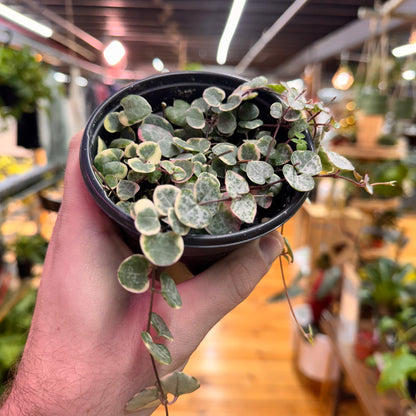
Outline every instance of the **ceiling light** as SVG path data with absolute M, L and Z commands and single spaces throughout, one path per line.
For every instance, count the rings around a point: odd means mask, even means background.
M 344 91 L 349 89 L 352 85 L 354 81 L 354 77 L 350 69 L 345 65 L 340 65 L 340 66 L 332 78 L 332 85 L 337 89 Z
M 414 80 L 416 76 L 416 74 L 415 70 L 405 70 L 402 74 L 402 78 L 409 81 L 412 80 Z
M 61 72 L 55 72 L 53 75 L 54 80 L 60 83 L 69 83 L 70 79 L 70 76 Z
M 52 36 L 53 32 L 51 28 L 40 23 L 28 17 L 23 15 L 12 9 L 0 3 L 0 15 L 9 20 L 37 34 L 43 37 L 48 38 Z
M 126 52 L 124 47 L 121 42 L 117 40 L 112 40 L 107 46 L 104 50 L 103 54 L 105 59 L 110 66 L 113 66 L 119 63 L 125 55 Z
M 162 60 L 161 59 L 156 57 L 156 58 L 153 59 L 152 64 L 155 70 L 161 72 L 164 70 L 164 64 Z
M 233 5 L 232 5 L 224 31 L 221 37 L 217 53 L 217 63 L 220 65 L 224 65 L 227 59 L 228 51 L 232 39 L 239 22 L 246 0 L 234 0 Z
M 75 83 L 79 86 L 82 87 L 86 87 L 88 85 L 88 81 L 85 77 L 79 76 L 78 75 L 75 79 Z
M 396 57 L 398 58 L 403 57 L 416 53 L 416 43 L 410 43 L 395 48 L 392 50 L 392 54 Z

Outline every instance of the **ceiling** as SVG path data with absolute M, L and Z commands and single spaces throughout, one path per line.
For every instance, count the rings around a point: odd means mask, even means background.
M 6 0 L 2 2 L 52 27 L 55 33 L 51 40 L 46 41 L 13 26 L 5 20 L 0 19 L 0 23 L 17 30 L 22 35 L 51 48 L 53 55 L 74 59 L 88 69 L 103 71 L 104 65 L 100 49 L 110 40 L 118 38 L 127 48 L 127 61 L 124 73 L 134 78 L 152 71 L 151 60 L 158 56 L 169 70 L 185 69 L 193 65 L 209 67 L 216 65 L 217 48 L 233 0 L 212 0 L 206 1 L 174 0 Z M 225 68 L 237 67 L 242 74 L 254 73 L 292 75 L 297 76 L 307 63 L 320 60 L 329 65 L 333 62 L 338 62 L 342 50 L 359 51 L 363 41 L 368 35 L 369 20 L 358 20 L 358 9 L 364 7 L 373 8 L 375 0 L 247 0 L 237 31 L 231 43 Z M 394 19 L 394 36 L 408 40 L 412 21 L 416 15 L 416 0 L 390 0 L 386 2 L 379 1 L 380 7 L 394 3 L 402 8 L 406 18 Z M 294 15 L 269 42 L 259 46 L 271 27 L 297 5 L 298 9 Z M 259 52 L 251 56 L 254 47 L 259 47 Z M 113 72 L 116 76 L 123 73 L 118 69 Z M 409 11 L 414 11 L 415 15 L 410 16 Z

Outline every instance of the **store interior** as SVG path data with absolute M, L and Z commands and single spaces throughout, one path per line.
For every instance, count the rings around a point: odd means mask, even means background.
M 98 107 L 119 91 L 149 77 L 180 72 L 223 74 L 241 78 L 241 82 L 266 77 L 268 84 L 278 84 L 288 91 L 295 88 L 307 103 L 322 103 L 323 112 L 336 120 L 315 145 L 350 160 L 357 172 L 346 180 L 333 180 L 343 169 L 328 175 L 318 171 L 306 199 L 278 230 L 291 243 L 284 256 L 279 257 L 248 298 L 221 320 L 207 335 L 184 369 L 201 383 L 199 389 L 176 399 L 168 411 L 175 416 L 248 415 L 416 416 L 416 189 L 416 0 L 353 0 L 332 2 L 328 0 L 234 0 L 198 2 L 179 0 L 134 1 L 130 0 L 6 0 L 0 6 L 0 395 L 12 377 L 27 340 L 46 253 L 62 201 L 65 167 L 71 138 L 86 126 Z M 294 142 L 302 147 L 305 135 L 300 131 Z M 190 279 L 193 275 L 182 263 L 181 273 Z M 153 414 L 166 415 L 165 405 Z M 313 341 L 304 338 L 312 329 Z M 270 149 L 263 154 L 269 160 Z

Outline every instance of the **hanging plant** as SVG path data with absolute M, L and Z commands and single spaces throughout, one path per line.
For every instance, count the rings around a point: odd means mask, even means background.
M 6 45 L 0 46 L 0 117 L 4 119 L 9 116 L 19 119 L 23 113 L 30 113 L 35 111 L 37 101 L 42 98 L 49 100 L 51 96 L 50 90 L 46 83 L 47 67 L 43 63 L 38 61 L 33 55 L 29 47 L 24 47 L 21 49 L 15 49 Z
M 304 94 L 285 84 L 269 84 L 266 78 L 260 77 L 248 81 L 226 75 L 190 72 L 169 74 L 153 77 L 126 87 L 97 109 L 87 125 L 81 147 L 81 168 L 87 186 L 98 203 L 124 230 L 132 245 L 139 253 L 129 257 L 119 266 L 118 277 L 121 285 L 130 292 L 141 293 L 150 290 L 152 296 L 160 294 L 172 308 L 180 308 L 181 300 L 174 281 L 163 269 L 181 260 L 206 260 L 214 260 L 236 247 L 271 231 L 291 217 L 300 207 L 320 176 L 344 179 L 372 193 L 373 187 L 368 178 L 357 173 L 349 159 L 319 146 L 322 136 L 335 122 L 322 103 L 314 103 L 306 99 Z M 192 391 L 199 386 L 196 380 L 181 373 L 176 373 L 165 380 L 156 376 L 156 385 L 141 392 L 127 404 L 126 410 L 132 411 L 162 403 L 168 409 L 167 393 L 177 395 Z M 142 333 L 142 338 L 153 359 L 165 365 L 171 362 L 170 353 L 164 342 L 157 342 L 157 338 L 171 339 L 171 335 L 162 318 L 149 309 L 149 325 Z M 343 171 L 353 172 L 353 178 L 342 175 Z M 283 255 L 290 257 L 289 245 Z M 152 327 L 157 333 L 152 337 Z

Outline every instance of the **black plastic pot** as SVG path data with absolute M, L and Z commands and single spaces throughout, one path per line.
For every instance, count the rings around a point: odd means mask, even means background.
M 83 137 L 80 152 L 80 161 L 83 178 L 91 194 L 104 212 L 122 228 L 127 241 L 134 250 L 139 251 L 138 242 L 139 233 L 135 230 L 133 219 L 120 210 L 108 197 L 96 178 L 92 168 L 92 163 L 96 153 L 98 136 L 108 142 L 112 140 L 113 136 L 104 130 L 103 121 L 106 115 L 111 112 L 120 111 L 120 99 L 129 94 L 137 94 L 146 98 L 151 105 L 154 112 L 161 112 L 161 102 L 171 105 L 175 97 L 190 102 L 201 95 L 205 88 L 212 86 L 217 86 L 221 88 L 228 94 L 246 80 L 238 77 L 223 74 L 206 72 L 173 72 L 147 78 L 130 84 L 113 95 L 97 108 L 88 121 Z M 184 237 L 185 247 L 184 255 L 181 260 L 194 272 L 200 270 L 240 246 L 269 233 L 283 224 L 295 214 L 306 199 L 308 194 L 299 192 L 284 184 L 283 188 L 268 210 L 260 210 L 257 222 L 251 226 L 232 234 L 220 235 L 188 235 Z M 261 116 L 266 123 L 269 116 L 269 108 L 272 102 L 276 101 L 276 96 L 271 93 L 262 93 L 254 101 L 263 112 Z M 312 140 L 308 133 L 307 137 L 309 149 L 313 147 Z

